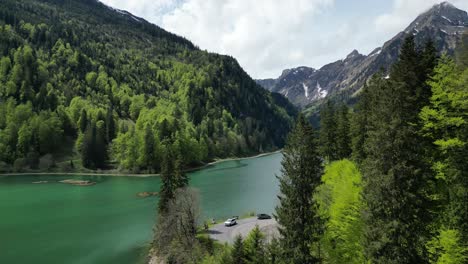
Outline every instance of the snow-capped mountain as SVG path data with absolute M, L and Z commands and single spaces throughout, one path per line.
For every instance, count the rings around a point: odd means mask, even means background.
M 367 55 L 360 54 L 357 50 L 352 51 L 346 58 L 326 65 L 319 69 L 304 67 L 285 70 L 278 79 L 256 80 L 260 85 L 273 92 L 281 93 L 297 106 L 303 107 L 338 93 L 345 92 L 349 95 L 359 90 L 372 75 L 382 68 L 387 69 L 396 61 L 401 44 L 408 34 L 413 34 L 417 45 L 422 45 L 431 38 L 439 52 L 453 53 L 463 34 L 468 34 L 468 12 L 458 9 L 447 1 L 434 6 L 429 10 L 420 15 L 403 31 L 387 42 L 381 47 L 377 48 Z

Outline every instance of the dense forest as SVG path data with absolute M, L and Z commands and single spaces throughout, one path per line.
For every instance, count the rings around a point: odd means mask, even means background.
M 422 47 L 417 47 L 412 36 L 408 36 L 401 49 L 398 61 L 392 66 L 389 78 L 382 73 L 376 73 L 360 93 L 357 105 L 352 110 L 343 104 L 328 101 L 321 109 L 321 127 L 316 131 L 303 115 L 299 116 L 283 150 L 282 172 L 278 177 L 280 184 L 279 204 L 274 215 L 279 224 L 279 237 L 268 240 L 257 226 L 246 238 L 237 237 L 233 245 L 218 245 L 196 230 L 197 225 L 196 212 L 188 208 L 197 208 L 197 192 L 183 184 L 175 183 L 187 181 L 174 169 L 173 185 L 163 184 L 162 189 L 166 198 L 160 213 L 151 255 L 164 263 L 270 264 L 353 263 L 411 264 L 415 263 L 464 264 L 468 261 L 468 145 L 468 37 L 464 38 L 454 59 L 443 55 L 439 58 L 431 42 Z
M 247 75 L 233 58 L 201 51 L 190 42 L 126 12 L 112 9 L 95 0 L 2 0 L 0 4 L 0 171 L 21 171 L 40 170 L 75 171 L 84 169 L 117 169 L 134 172 L 159 172 L 163 159 L 179 159 L 183 167 L 192 166 L 217 158 L 247 155 L 277 149 L 284 144 L 285 136 L 290 129 L 295 110 L 284 97 L 264 91 Z

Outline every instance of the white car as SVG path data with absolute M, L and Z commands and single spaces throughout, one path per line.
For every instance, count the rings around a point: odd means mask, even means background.
M 224 222 L 225 226 L 232 226 L 237 224 L 235 223 L 237 223 L 235 218 L 231 218 L 229 219 L 228 219 Z

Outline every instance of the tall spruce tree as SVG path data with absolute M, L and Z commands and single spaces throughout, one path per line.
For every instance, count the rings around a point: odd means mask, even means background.
M 320 152 L 323 157 L 329 161 L 339 160 L 338 154 L 337 137 L 337 125 L 335 113 L 336 109 L 334 103 L 330 100 L 328 100 L 321 110 L 320 113 L 320 129 L 319 134 Z
M 175 154 L 174 167 L 174 174 L 175 188 L 182 188 L 188 186 L 189 182 L 189 180 L 185 172 L 184 171 L 184 163 L 182 153 L 178 150 L 176 156 Z
M 426 194 L 426 187 L 429 176 L 428 164 L 424 162 L 424 144 L 418 132 L 418 114 L 421 109 L 421 101 L 426 101 L 429 94 L 424 89 L 428 76 L 424 76 L 420 71 L 430 69 L 422 69 L 422 56 L 415 46 L 413 37 L 409 36 L 402 45 L 398 62 L 392 67 L 389 81 L 383 79 L 381 74 L 369 89 L 371 96 L 371 104 L 368 118 L 369 120 L 365 150 L 367 155 L 363 167 L 363 175 L 366 182 L 364 190 L 364 197 L 367 204 L 366 220 L 367 228 L 366 236 L 367 240 L 366 254 L 371 263 L 425 263 L 424 243 L 427 237 L 427 224 L 430 219 L 427 208 L 428 198 Z
M 364 145 L 366 141 L 367 137 L 367 131 L 368 119 L 370 104 L 369 89 L 366 84 L 362 89 L 359 95 L 359 100 L 351 117 L 351 122 L 350 129 L 351 137 L 352 159 L 357 162 L 359 166 L 366 157 Z M 382 74 L 377 74 L 371 79 L 371 83 L 376 81 L 376 77 L 381 78 Z
M 160 218 L 168 209 L 168 205 L 170 200 L 174 198 L 175 186 L 173 175 L 173 165 L 171 151 L 167 147 L 164 153 L 162 162 L 161 167 L 161 184 L 160 191 L 158 209 L 159 207 Z
M 350 129 L 349 110 L 348 106 L 346 104 L 342 103 L 336 111 L 335 118 L 337 126 L 336 137 L 337 155 L 338 159 L 342 159 L 349 158 L 352 152 L 351 147 Z
M 246 257 L 243 240 L 241 235 L 237 235 L 235 238 L 233 247 L 231 253 L 232 264 L 245 264 L 246 262 L 245 257 L 246 259 Z
M 266 264 L 265 239 L 265 235 L 261 231 L 257 224 L 253 230 L 249 233 L 245 240 L 244 245 L 246 256 L 246 262 L 249 264 Z
M 160 213 L 164 213 L 168 209 L 167 207 L 170 200 L 173 199 L 175 191 L 178 189 L 188 187 L 189 179 L 184 171 L 182 155 L 180 153 L 176 148 L 172 148 L 169 140 L 165 140 L 162 144 L 166 146 L 163 156 L 161 167 L 161 175 L 162 183 L 160 188 L 160 192 L 159 209 Z
M 288 137 L 287 143 L 283 151 L 282 170 L 282 175 L 278 177 L 280 185 L 279 205 L 276 208 L 276 212 L 275 217 L 280 225 L 279 230 L 281 237 L 280 243 L 283 250 L 282 259 L 288 263 L 301 264 L 307 264 L 320 262 L 319 252 L 317 252 L 317 245 L 324 229 L 324 223 L 319 214 L 317 201 L 313 199 L 313 195 L 316 189 L 321 183 L 321 177 L 323 170 L 322 160 L 319 155 L 313 129 L 304 116 L 300 115 L 297 120 L 295 127 Z
M 142 154 L 143 163 L 146 168 L 151 172 L 157 169 L 157 159 L 155 153 L 156 155 L 156 145 L 154 133 L 149 125 L 147 125 L 145 129 L 144 139 L 143 137 L 144 142 Z
M 83 133 L 85 133 L 86 129 L 88 125 L 88 122 L 87 113 L 85 109 L 82 109 L 81 114 L 79 121 L 80 127 L 80 131 Z

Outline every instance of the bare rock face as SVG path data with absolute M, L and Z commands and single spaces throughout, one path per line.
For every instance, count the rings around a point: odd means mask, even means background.
M 417 45 L 422 46 L 427 40 L 432 40 L 440 53 L 453 54 L 457 44 L 461 41 L 462 34 L 468 34 L 468 12 L 458 9 L 447 1 L 434 6 L 429 10 L 420 15 L 403 31 L 387 42 L 381 47 L 377 48 L 367 55 L 363 55 L 354 50 L 344 59 L 326 65 L 318 70 L 306 67 L 301 67 L 285 70 L 279 78 L 273 79 L 257 80 L 258 84 L 271 91 L 282 94 L 298 107 L 303 108 L 310 104 L 319 102 L 328 97 L 343 91 L 352 94 L 359 90 L 370 77 L 381 69 L 387 70 L 397 59 L 401 45 L 408 34 L 413 34 Z

